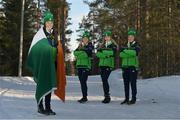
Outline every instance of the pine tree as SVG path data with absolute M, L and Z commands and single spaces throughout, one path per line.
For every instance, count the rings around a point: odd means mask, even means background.
M 179 42 L 180 32 L 179 18 L 180 16 L 179 4 L 178 0 L 167 0 L 163 1 L 159 0 L 154 1 L 140 0 L 136 0 L 132 1 L 128 0 L 96 0 L 92 2 L 85 1 L 85 3 L 89 5 L 91 11 L 89 12 L 95 16 L 91 18 L 101 32 L 106 26 L 112 28 L 113 33 L 113 37 L 119 45 L 120 47 L 127 42 L 127 30 L 132 27 L 136 29 L 138 33 L 136 37 L 138 41 L 142 47 L 142 50 L 140 54 L 141 75 L 144 78 L 146 78 L 158 76 L 175 74 L 180 72 L 179 69 L 180 64 L 179 59 L 180 54 L 179 50 L 180 46 Z M 94 32 L 96 28 L 95 27 Z
M 13 1 L 15 0 L 2 0 L 3 2 L 3 11 L 5 15 L 2 26 L 3 26 L 2 33 L 2 37 L 0 40 L 1 45 L 0 50 L 2 55 L 1 56 L 1 62 L 0 74 L 3 75 L 17 75 L 18 71 L 19 50 L 20 32 L 21 5 L 22 0 Z M 34 27 L 32 21 L 34 20 L 33 15 L 33 10 L 31 6 L 33 2 L 30 0 L 26 0 L 25 7 L 24 32 L 24 41 L 23 56 L 24 66 L 22 67 L 25 67 L 25 61 L 29 47 L 30 43 L 31 43 L 34 32 Z
M 26 61 L 28 53 L 29 48 L 31 44 L 33 37 L 34 36 L 36 31 L 37 31 L 37 23 L 41 21 L 40 20 L 39 9 L 37 8 L 37 4 L 31 0 L 26 0 L 25 8 L 24 21 L 24 34 L 23 32 L 24 36 L 23 49 L 23 75 L 29 75 L 29 72 L 26 67 Z

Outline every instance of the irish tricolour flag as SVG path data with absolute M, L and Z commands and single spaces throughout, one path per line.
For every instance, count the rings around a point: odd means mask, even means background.
M 57 58 L 57 67 L 55 67 L 54 53 L 54 49 L 49 43 L 43 30 L 43 28 L 40 28 L 40 29 L 36 34 L 34 37 L 32 42 L 28 53 L 27 64 L 28 69 L 31 71 L 34 77 L 34 81 L 35 81 L 37 85 L 36 90 L 36 99 L 38 104 L 39 104 L 42 98 L 49 93 L 55 90 L 55 94 L 62 100 L 65 101 L 65 89 L 66 81 L 64 63 L 64 59 L 62 47 L 62 46 L 59 40 L 58 47 L 58 49 L 56 53 L 57 55 L 56 60 Z

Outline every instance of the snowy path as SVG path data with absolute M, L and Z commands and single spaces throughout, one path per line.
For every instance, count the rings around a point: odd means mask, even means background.
M 153 118 L 159 119 L 163 118 L 170 119 L 180 118 L 180 76 L 175 76 L 163 77 L 145 80 L 138 80 L 138 97 L 137 104 L 129 106 L 127 105 L 120 105 L 120 103 L 124 98 L 123 87 L 123 83 L 120 71 L 116 70 L 111 74 L 110 79 L 110 86 L 112 101 L 110 104 L 102 104 L 101 101 L 103 98 L 103 94 L 101 81 L 99 76 L 93 76 L 89 77 L 88 83 L 89 97 L 88 96 L 89 102 L 85 104 L 80 104 L 76 101 L 81 97 L 80 86 L 77 77 L 67 77 L 68 82 L 67 87 L 67 92 L 66 103 L 63 103 L 58 100 L 57 97 L 53 96 L 52 107 L 57 114 L 56 116 L 44 116 L 37 113 L 36 103 L 34 97 L 35 89 L 35 85 L 32 79 L 28 77 L 21 78 L 15 77 L 0 77 L 0 119 L 8 119 L 13 118 L 18 119 L 22 118 L 27 119 L 43 118 L 50 119 L 73 119 L 118 119 L 116 118 L 123 119 L 132 119 L 136 118 L 143 119 L 148 118 L 155 119 Z

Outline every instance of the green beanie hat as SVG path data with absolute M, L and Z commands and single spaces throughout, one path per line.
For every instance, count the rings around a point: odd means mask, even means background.
M 136 30 L 134 29 L 129 29 L 128 31 L 128 35 L 136 36 Z
M 112 32 L 108 30 L 104 32 L 104 36 L 112 36 Z
M 87 37 L 89 40 L 90 36 L 90 33 L 87 31 L 86 30 L 83 34 L 82 38 L 83 38 Z
M 53 22 L 54 21 L 54 17 L 52 13 L 50 11 L 46 11 L 44 14 L 43 22 L 44 24 L 48 21 L 52 21 Z

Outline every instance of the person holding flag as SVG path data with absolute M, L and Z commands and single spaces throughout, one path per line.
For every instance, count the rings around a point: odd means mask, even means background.
M 122 60 L 122 66 L 121 66 L 123 73 L 124 88 L 125 94 L 125 100 L 120 104 L 127 104 L 129 105 L 134 104 L 136 103 L 137 85 L 137 80 L 138 70 L 137 70 L 139 66 L 138 55 L 140 51 L 140 47 L 138 43 L 135 41 L 136 31 L 133 29 L 129 29 L 128 32 L 128 41 L 126 46 L 121 48 L 120 51 L 120 57 Z M 132 98 L 129 102 L 129 91 L 131 85 L 132 94 Z
M 79 100 L 77 101 L 80 103 L 84 103 L 88 101 L 87 96 L 88 96 L 87 91 L 88 90 L 87 83 L 88 76 L 91 69 L 91 65 L 92 51 L 94 48 L 94 47 L 90 41 L 89 42 L 90 38 L 90 33 L 86 31 L 83 33 L 82 40 L 79 45 L 77 49 L 74 51 L 74 55 L 76 59 L 76 66 L 78 73 L 78 75 L 81 87 L 82 94 L 82 98 Z
M 103 99 L 102 103 L 106 103 L 105 104 L 110 102 L 111 100 L 109 86 L 108 79 L 111 73 L 111 72 L 115 65 L 114 65 L 116 50 L 117 52 L 117 47 L 118 47 L 114 40 L 111 38 L 112 34 L 112 32 L 108 30 L 104 32 L 104 40 L 100 47 L 98 49 L 96 55 L 99 59 L 99 61 L 100 73 L 103 85 L 104 95 L 104 101 Z
M 44 24 L 35 35 L 30 46 L 27 59 L 27 68 L 32 72 L 36 85 L 36 93 L 35 95 L 38 107 L 38 113 L 44 114 L 47 115 L 56 115 L 56 114 L 51 108 L 51 95 L 54 90 L 55 90 L 55 94 L 61 99 L 65 102 L 65 88 L 66 82 L 64 64 L 64 60 L 62 48 L 60 41 L 55 40 L 55 38 L 53 32 L 53 28 L 54 18 L 53 14 L 49 11 L 44 12 L 43 23 Z M 45 107 L 44 109 L 43 102 L 43 98 L 45 98 Z

